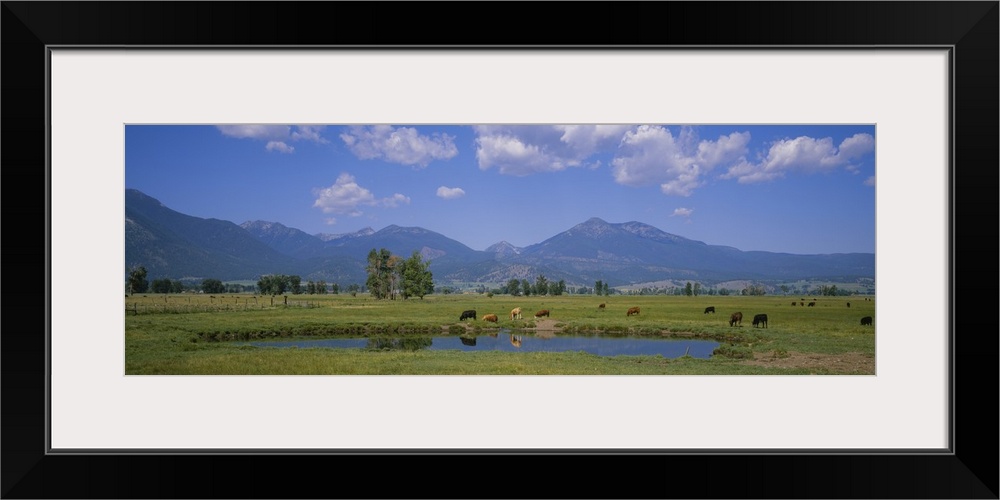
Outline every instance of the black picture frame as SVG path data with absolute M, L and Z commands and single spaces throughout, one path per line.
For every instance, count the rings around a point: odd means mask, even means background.
M 3 131 L 2 163 L 8 180 L 4 256 L 20 275 L 8 275 L 7 330 L 2 336 L 2 493 L 4 498 L 308 498 L 312 497 L 447 498 L 603 497 L 619 498 L 998 498 L 996 367 L 996 324 L 980 325 L 989 314 L 966 305 L 996 292 L 985 286 L 995 275 L 957 264 L 959 227 L 964 248 L 990 256 L 998 241 L 995 233 L 998 157 L 998 24 L 999 2 L 589 2 L 540 4 L 377 2 L 6 2 L 2 5 Z M 615 454 L 366 453 L 344 456 L 313 454 L 48 454 L 46 449 L 48 301 L 24 300 L 40 269 L 45 269 L 46 299 L 50 288 L 47 168 L 47 46 L 92 46 L 464 46 L 613 47 L 734 46 L 951 47 L 953 84 L 950 255 L 952 454 Z M 571 477 L 537 487 L 556 466 L 576 471 Z M 964 293 L 961 310 L 956 310 L 956 283 Z M 312 468 L 332 472 L 308 480 Z M 41 320 L 42 327 L 22 327 L 27 322 Z M 956 338 L 959 323 L 967 337 Z M 521 475 L 512 481 L 508 470 Z

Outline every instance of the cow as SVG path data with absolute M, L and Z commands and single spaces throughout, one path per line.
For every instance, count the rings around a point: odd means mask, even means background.
M 606 303 L 601 303 L 598 307 L 599 310 L 604 311 L 606 308 Z
M 510 344 L 517 348 L 520 348 L 522 344 L 522 337 L 520 336 L 510 335 Z
M 851 307 L 850 302 L 847 302 L 846 305 L 849 309 Z
M 534 317 L 537 318 L 545 317 L 549 317 L 551 311 L 544 309 L 540 310 L 534 314 Z
M 716 312 L 714 306 L 708 306 L 710 307 L 706 307 L 703 314 L 712 313 L 714 314 Z
M 806 306 L 810 307 L 814 307 L 816 304 L 815 300 L 814 302 L 811 302 Z
M 757 327 L 759 325 L 764 328 L 767 328 L 767 323 L 768 319 L 766 314 L 756 314 L 753 319 L 752 323 L 753 327 Z
M 476 319 L 476 311 L 474 310 L 467 310 L 462 312 L 459 321 L 465 320 L 466 319 L 470 319 L 470 318 L 474 320 Z
M 512 309 L 510 313 L 510 318 L 511 320 L 518 319 L 522 319 L 522 309 L 519 307 Z
M 630 307 L 627 311 L 627 317 L 634 315 L 639 315 L 640 313 L 640 308 L 638 307 Z
M 791 302 L 791 306 L 796 306 L 796 302 L 792 301 L 794 302 Z
M 495 314 L 487 314 L 482 317 L 482 320 L 495 323 L 498 322 L 498 316 Z
M 805 304 L 804 302 L 800 302 L 799 304 L 800 306 L 804 306 Z
M 861 322 L 860 320 L 861 325 L 872 325 L 872 318 L 871 316 L 868 316 L 861 318 Z
M 729 323 L 731 327 L 737 324 L 741 326 L 742 316 L 743 318 L 742 312 L 736 312 L 731 315 Z

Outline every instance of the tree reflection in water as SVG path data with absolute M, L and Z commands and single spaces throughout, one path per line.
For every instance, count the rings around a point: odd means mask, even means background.
M 428 337 L 405 337 L 397 338 L 379 337 L 369 338 L 366 346 L 368 349 L 381 350 L 397 350 L 414 351 L 429 348 L 432 344 L 432 338 Z

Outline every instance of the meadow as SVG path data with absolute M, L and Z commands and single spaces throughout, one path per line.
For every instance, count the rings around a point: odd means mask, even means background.
M 803 375 L 875 375 L 875 369 L 875 302 L 873 297 L 737 296 L 590 295 L 524 296 L 469 294 L 429 295 L 421 299 L 376 300 L 364 294 L 262 296 L 247 294 L 137 294 L 125 297 L 125 374 L 130 375 L 152 374 L 217 375 L 335 375 L 546 375 Z M 656 336 L 715 340 L 721 344 L 710 358 L 646 356 L 600 356 L 579 352 L 470 352 L 456 351 L 308 348 L 268 349 L 244 344 L 252 340 L 388 336 L 417 338 L 433 335 L 478 335 L 497 331 L 502 328 L 529 333 L 543 331 L 553 335 L 579 333 L 618 336 Z M 767 328 L 754 328 L 751 322 L 755 313 L 768 314 Z M 743 312 L 742 325 L 729 326 L 730 313 Z M 460 321 L 461 312 L 474 308 L 479 319 Z M 510 310 L 518 306 L 524 310 L 523 319 L 510 320 Z M 550 317 L 536 319 L 532 315 L 540 309 L 550 310 Z M 500 317 L 496 324 L 480 320 L 490 312 Z M 874 316 L 874 326 L 861 326 L 862 316 Z M 626 316 L 627 309 L 639 306 L 639 315 Z M 704 313 L 711 305 L 717 312 Z M 805 307 L 815 298 L 815 306 Z

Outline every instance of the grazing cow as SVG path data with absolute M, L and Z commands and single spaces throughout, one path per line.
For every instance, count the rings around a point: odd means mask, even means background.
M 598 307 L 598 309 L 604 311 L 606 308 L 606 303 L 601 303 Z
M 796 306 L 796 302 L 793 301 L 791 304 L 791 306 Z
M 848 308 L 852 307 L 850 306 L 850 302 L 847 302 L 846 304 Z
M 640 314 L 640 308 L 638 307 L 630 307 L 627 311 L 627 316 L 638 315 Z
M 800 306 L 804 306 L 805 304 L 804 302 L 800 302 L 799 304 Z
M 810 302 L 809 304 L 808 302 L 808 307 L 814 307 L 816 304 L 816 302 Z
M 756 314 L 753 319 L 752 324 L 754 328 L 760 325 L 764 328 L 767 328 L 767 314 Z
M 742 312 L 736 312 L 731 315 L 729 323 L 731 327 L 738 324 L 741 326 L 742 316 L 743 318 Z
M 712 313 L 714 314 L 716 312 L 714 306 L 708 306 L 710 307 L 706 307 L 703 314 Z
M 861 318 L 861 322 L 860 320 L 861 325 L 872 325 L 872 318 L 871 316 L 868 316 Z
M 498 322 L 498 318 L 496 314 L 486 314 L 488 315 L 484 315 L 482 319 L 483 321 L 494 322 L 494 323 Z
M 518 319 L 522 319 L 522 309 L 519 307 L 512 309 L 510 313 L 510 318 L 511 320 Z
M 460 317 L 460 321 L 467 319 L 476 319 L 476 311 L 474 310 L 467 310 L 462 312 Z
M 510 344 L 517 348 L 520 348 L 522 344 L 522 337 L 520 336 L 510 335 Z
M 549 317 L 551 311 L 543 309 L 535 313 L 534 316 L 535 318 L 548 317 Z

